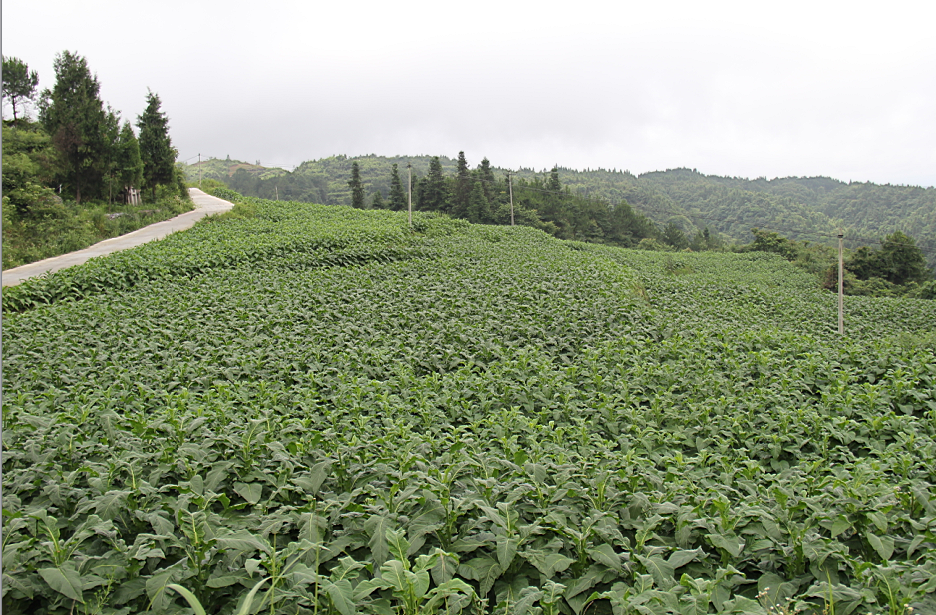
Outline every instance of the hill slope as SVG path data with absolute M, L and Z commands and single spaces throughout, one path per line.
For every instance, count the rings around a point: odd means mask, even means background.
M 689 237 L 707 227 L 732 243 L 749 243 L 751 227 L 773 230 L 789 238 L 829 243 L 841 226 L 850 238 L 848 246 L 872 245 L 885 235 L 900 230 L 915 238 L 926 253 L 931 267 L 936 265 L 936 189 L 863 183 L 846 183 L 826 177 L 803 178 L 749 179 L 704 175 L 694 170 L 676 169 L 634 175 L 625 171 L 599 169 L 581 171 L 559 167 L 561 184 L 573 194 L 603 200 L 613 205 L 624 200 L 662 227 L 673 220 Z M 412 164 L 415 178 L 426 176 L 431 156 L 408 156 L 386 157 L 371 155 L 354 158 L 339 156 L 304 163 L 292 172 L 258 182 L 245 172 L 239 178 L 216 176 L 246 194 L 272 199 L 277 192 L 280 198 L 327 204 L 350 204 L 349 182 L 351 162 L 359 162 L 368 197 L 379 190 L 385 199 L 389 192 L 391 165 L 396 163 L 405 181 L 406 164 Z M 522 168 L 514 174 L 518 180 L 544 179 L 549 172 Z M 455 160 L 441 157 L 443 168 L 447 174 L 454 174 Z M 494 167 L 495 174 L 501 178 L 505 170 Z M 187 166 L 187 172 L 191 178 L 195 170 Z
M 895 592 L 921 613 L 935 609 L 932 474 L 936 452 L 936 302 L 846 297 L 848 338 L 835 335 L 835 298 L 814 288 L 811 278 L 774 254 L 646 253 L 555 239 L 531 228 L 482 226 L 417 212 L 412 231 L 403 213 L 245 199 L 241 219 L 213 220 L 178 235 L 4 292 L 4 606 L 19 612 L 66 610 L 76 601 L 96 599 L 106 608 L 169 613 L 183 606 L 168 582 L 190 589 L 208 612 L 229 612 L 250 594 L 279 612 L 339 609 L 376 613 L 415 604 L 431 613 L 441 601 L 449 613 L 501 612 L 520 602 L 552 612 L 610 615 L 638 605 L 656 612 L 674 612 L 765 613 L 764 603 L 821 609 L 830 598 L 837 612 L 883 612 Z M 33 545 L 45 534 L 66 538 L 68 549 L 55 556 Z M 415 594 L 393 584 L 395 571 L 421 588 Z

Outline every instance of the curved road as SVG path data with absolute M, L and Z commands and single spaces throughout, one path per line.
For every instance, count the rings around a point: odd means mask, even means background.
M 2 272 L 2 286 L 16 285 L 28 278 L 37 276 L 83 263 L 92 258 L 131 248 L 155 240 L 161 239 L 171 233 L 187 229 L 193 226 L 196 221 L 208 215 L 227 211 L 234 207 L 232 203 L 209 195 L 195 188 L 190 188 L 189 192 L 195 206 L 193 211 L 187 212 L 165 221 L 152 224 L 130 233 L 102 241 L 82 250 L 50 258 L 7 270 Z

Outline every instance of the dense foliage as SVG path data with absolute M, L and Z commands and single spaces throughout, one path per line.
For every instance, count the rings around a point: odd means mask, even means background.
M 9 102 L 12 110 L 14 125 L 22 118 L 29 119 L 28 106 L 34 101 L 38 84 L 38 72 L 30 71 L 27 64 L 18 58 L 2 56 L 2 94 L 4 103 Z
M 845 231 L 847 248 L 874 245 L 883 237 L 899 230 L 917 241 L 931 269 L 936 267 L 936 188 L 847 183 L 825 177 L 758 179 L 753 180 L 705 175 L 693 169 L 674 169 L 634 175 L 626 171 L 601 169 L 578 170 L 556 167 L 569 211 L 553 219 L 553 213 L 536 210 L 543 222 L 553 222 L 555 227 L 537 226 L 559 236 L 629 246 L 645 238 L 650 245 L 689 247 L 696 250 L 751 242 L 751 228 L 764 229 L 794 240 L 833 246 L 839 227 Z M 266 198 L 281 198 L 327 204 L 350 204 L 348 181 L 353 161 L 359 165 L 362 180 L 369 195 L 380 193 L 384 202 L 391 189 L 393 163 L 403 170 L 411 163 L 416 180 L 427 176 L 433 156 L 387 157 L 371 155 L 353 158 L 338 156 L 303 163 L 291 173 L 230 161 L 213 160 L 202 162 L 202 173 L 222 181 L 241 193 Z M 633 222 L 634 231 L 624 240 L 602 223 L 603 210 L 612 211 L 621 202 L 653 221 L 653 227 Z M 513 173 L 517 183 L 538 187 L 546 185 L 552 173 L 523 168 Z M 459 161 L 444 156 L 438 157 L 444 174 L 457 176 Z M 501 182 L 505 171 L 487 164 L 491 179 Z M 193 165 L 185 168 L 190 179 L 196 177 L 199 170 Z M 495 192 L 505 197 L 507 188 L 500 182 Z M 530 195 L 529 207 L 543 205 Z M 525 220 L 517 223 L 538 226 Z
M 4 58 L 4 100 L 14 107 L 14 120 L 3 122 L 3 265 L 5 269 L 73 251 L 191 209 L 181 175 L 174 165 L 176 151 L 172 148 L 165 114 L 160 111 L 160 98 L 151 92 L 147 95 L 147 108 L 137 121 L 142 134 L 139 141 L 128 121 L 121 122 L 120 114 L 101 100 L 98 77 L 92 74 L 85 58 L 67 50 L 55 57 L 55 87 L 43 91 L 39 98 L 39 122 L 30 121 L 27 105 L 35 96 L 39 76 L 16 58 Z M 142 186 L 148 188 L 149 199 L 145 206 L 130 195 Z
M 556 240 L 532 228 L 480 226 L 417 211 L 411 232 L 406 214 L 245 199 L 251 216 L 203 223 L 192 230 L 4 292 L 4 607 L 12 613 L 184 613 L 191 601 L 210 612 L 371 613 L 767 613 L 770 604 L 841 614 L 936 609 L 936 303 L 907 299 L 846 298 L 848 337 L 836 336 L 834 298 L 816 289 L 813 277 L 774 254 L 659 253 Z
M 168 131 L 168 118 L 161 108 L 161 101 L 156 93 L 148 91 L 146 99 L 147 105 L 143 113 L 138 117 L 137 126 L 140 130 L 139 147 L 139 154 L 142 164 L 142 174 L 145 181 L 145 187 L 149 189 L 154 201 L 156 188 L 162 185 L 173 185 L 177 180 L 175 162 L 177 151 L 172 146 Z
M 377 203 L 379 208 L 398 210 L 409 204 L 403 184 L 412 185 L 413 207 L 419 211 L 442 212 L 474 223 L 523 225 L 543 230 L 559 238 L 588 241 L 628 247 L 637 245 L 643 238 L 667 240 L 653 222 L 623 201 L 613 203 L 579 194 L 562 186 L 558 167 L 549 174 L 537 174 L 524 169 L 513 175 L 513 212 L 510 205 L 510 186 L 505 172 L 495 169 L 485 158 L 472 170 L 461 151 L 456 161 L 443 157 L 390 157 L 365 156 L 356 158 L 339 156 L 303 164 L 291 173 L 228 160 L 210 159 L 198 165 L 182 166 L 190 181 L 203 177 L 222 181 L 233 189 L 252 196 L 288 199 L 326 204 L 347 204 L 357 207 Z

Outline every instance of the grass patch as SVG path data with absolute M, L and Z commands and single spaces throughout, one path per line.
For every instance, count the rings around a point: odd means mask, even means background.
M 161 199 L 154 203 L 138 205 L 112 204 L 94 204 L 78 206 L 72 203 L 60 203 L 36 212 L 34 216 L 27 219 L 8 218 L 8 212 L 4 211 L 2 265 L 4 270 L 86 248 L 100 241 L 132 232 L 148 225 L 168 219 L 193 209 L 191 202 L 176 196 Z

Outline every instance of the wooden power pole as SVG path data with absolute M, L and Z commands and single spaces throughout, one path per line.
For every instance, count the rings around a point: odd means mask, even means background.
M 510 200 L 511 222 L 511 226 L 514 226 L 514 209 L 512 191 L 512 183 L 511 174 L 508 170 L 507 177 L 508 175 L 509 195 Z
M 411 165 L 408 161 L 407 167 L 408 171 L 408 216 L 409 226 L 412 227 L 412 180 Z
M 839 228 L 838 239 L 838 331 L 840 335 L 844 335 L 844 323 L 843 300 L 844 278 L 843 253 L 843 231 Z

